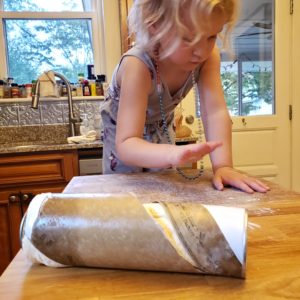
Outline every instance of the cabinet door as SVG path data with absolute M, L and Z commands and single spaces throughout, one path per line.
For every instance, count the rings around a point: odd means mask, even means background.
M 6 267 L 20 249 L 19 231 L 22 218 L 26 211 L 30 201 L 37 194 L 50 192 L 61 193 L 73 176 L 79 175 L 78 170 L 78 156 L 77 151 L 62 151 L 47 153 L 39 153 L 9 154 L 0 156 L 0 275 Z
M 22 187 L 0 191 L 0 276 L 5 269 L 20 249 L 20 226 L 23 216 L 27 209 L 31 199 L 37 194 L 50 192 L 59 193 L 63 191 L 65 184 L 59 184 L 57 185 L 52 185 L 33 187 Z
M 0 276 L 4 270 L 12 259 L 11 242 L 10 238 L 11 238 L 10 230 L 11 230 L 10 222 L 9 205 L 8 201 L 4 202 L 5 201 L 0 201 Z

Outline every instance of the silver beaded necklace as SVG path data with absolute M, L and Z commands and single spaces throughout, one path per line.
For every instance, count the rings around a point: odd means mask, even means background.
M 164 109 L 163 100 L 163 91 L 162 84 L 160 76 L 158 60 L 155 58 L 156 75 L 157 85 L 157 91 L 159 99 L 160 112 L 162 120 L 163 127 L 163 131 L 167 139 L 169 144 L 173 144 L 168 129 L 166 118 L 166 114 Z M 200 119 L 201 115 L 200 108 L 200 98 L 198 86 L 195 80 L 195 74 L 192 70 L 192 79 L 193 89 L 195 104 L 195 112 L 198 125 L 199 133 L 198 142 L 201 143 L 203 142 L 203 132 L 202 123 Z M 188 180 L 195 180 L 202 176 L 204 172 L 204 163 L 202 158 L 200 161 L 200 168 L 197 174 L 193 176 L 187 175 L 181 168 L 177 167 L 176 169 L 179 174 L 184 178 Z

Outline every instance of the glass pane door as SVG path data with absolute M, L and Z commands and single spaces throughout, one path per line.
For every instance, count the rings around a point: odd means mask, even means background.
M 242 0 L 240 17 L 232 34 L 232 45 L 234 54 L 234 58 L 226 53 L 222 53 L 221 73 L 226 100 L 230 112 L 232 116 L 265 115 L 269 115 L 274 114 L 275 110 L 274 85 L 274 53 L 273 49 L 274 31 L 274 0 L 268 0 L 264 1 L 256 0 Z

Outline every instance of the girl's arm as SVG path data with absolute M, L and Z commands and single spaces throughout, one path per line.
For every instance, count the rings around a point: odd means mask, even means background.
M 148 96 L 151 91 L 151 80 L 150 73 L 146 65 L 138 58 L 129 56 L 124 58 L 118 71 L 117 80 L 121 90 L 119 107 L 117 119 L 116 140 L 116 149 L 119 157 L 125 164 L 135 166 L 150 168 L 164 168 L 181 165 L 188 162 L 196 161 L 213 150 L 221 144 L 214 142 L 200 144 L 194 144 L 183 146 L 178 146 L 166 144 L 154 144 L 143 140 L 143 134 L 146 116 L 146 112 L 148 103 Z
M 238 188 L 246 192 L 251 193 L 255 191 L 266 192 L 269 188 L 264 184 L 258 180 L 241 173 L 233 169 L 232 152 L 232 123 L 227 108 L 221 83 L 220 68 L 220 57 L 218 49 L 215 47 L 209 59 L 204 64 L 201 70 L 199 81 L 202 119 L 204 126 L 207 141 L 222 141 L 222 146 L 210 153 L 210 154 L 214 175 L 213 183 L 218 190 L 222 190 L 225 185 L 230 185 Z
M 223 145 L 218 149 L 210 154 L 213 170 L 214 171 L 221 167 L 227 166 L 232 168 L 233 164 L 232 158 L 231 137 L 232 123 L 227 108 L 222 87 L 220 73 L 220 57 L 218 49 L 215 47 L 211 55 L 202 67 L 199 80 L 199 86 L 201 106 L 201 114 L 207 140 L 217 140 L 222 141 Z

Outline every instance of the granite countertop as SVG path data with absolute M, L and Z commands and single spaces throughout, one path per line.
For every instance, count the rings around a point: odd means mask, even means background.
M 8 144 L 0 145 L 0 154 L 19 153 L 31 152 L 52 151 L 58 151 L 74 149 L 85 149 L 98 148 L 102 148 L 102 142 L 98 140 L 95 140 L 97 141 L 87 143 L 73 144 L 75 143 L 70 144 L 66 142 L 67 143 L 57 144 L 24 144 L 21 145 L 17 144 Z
M 81 149 L 102 148 L 102 141 L 98 140 L 76 144 L 67 142 L 68 132 L 68 125 L 44 125 L 42 126 L 18 126 L 0 127 L 0 154 L 34 152 L 47 151 L 57 151 L 75 149 Z

